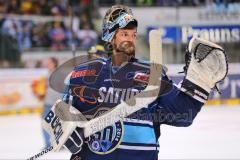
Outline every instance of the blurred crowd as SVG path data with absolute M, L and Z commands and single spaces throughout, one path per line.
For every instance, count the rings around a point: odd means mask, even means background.
M 99 4 L 103 6 L 103 5 L 106 6 L 112 5 L 116 3 L 122 3 L 127 4 L 131 6 L 157 6 L 168 7 L 185 6 L 189 6 L 193 7 L 196 6 L 200 6 L 207 5 L 213 3 L 222 3 L 226 5 L 230 3 L 240 2 L 238 1 L 240 0 L 98 0 Z
M 94 1 L 88 0 L 0 0 L 0 32 L 1 36 L 8 36 L 8 38 L 13 39 L 17 42 L 20 52 L 33 49 L 50 49 L 56 51 L 69 50 L 74 42 L 77 48 L 81 50 L 87 50 L 99 41 L 101 33 L 97 31 L 96 26 L 94 22 L 95 19 L 99 19 L 98 6 L 110 6 L 117 3 L 123 3 L 132 6 L 198 6 L 203 4 L 220 3 L 226 4 L 235 2 L 235 0 L 98 0 Z M 71 15 L 76 16 L 72 21 Z M 28 20 L 24 16 L 31 16 Z M 70 17 L 67 20 L 66 17 Z
M 80 49 L 85 50 L 89 49 L 91 46 L 96 44 L 98 39 L 98 35 L 94 28 L 93 21 L 95 14 L 93 6 L 90 0 L 50 0 L 0 0 L 0 24 L 1 34 L 6 36 L 10 36 L 15 39 L 16 39 L 21 52 L 27 50 L 34 48 L 49 48 L 52 50 L 62 50 L 69 49 L 73 43 Z M 75 19 L 70 19 L 71 15 L 74 15 Z M 71 27 L 74 23 L 75 27 Z

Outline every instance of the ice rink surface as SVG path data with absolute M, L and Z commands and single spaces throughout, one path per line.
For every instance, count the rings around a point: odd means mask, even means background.
M 204 107 L 201 112 L 190 127 L 186 128 L 179 128 L 168 126 L 162 126 L 161 129 L 162 134 L 160 138 L 160 150 L 159 159 L 240 159 L 240 106 L 236 107 L 227 107 L 219 106 L 217 107 Z M 37 115 L 21 115 L 17 116 L 0 116 L 0 159 L 25 159 L 40 151 L 43 146 L 43 140 L 41 130 L 40 117 Z M 43 159 L 69 159 L 70 155 L 67 151 L 62 151 L 58 153 L 51 153 L 41 158 Z

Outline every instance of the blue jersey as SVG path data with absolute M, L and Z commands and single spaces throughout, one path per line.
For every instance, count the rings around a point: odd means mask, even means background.
M 86 139 L 86 141 L 82 149 L 77 155 L 73 155 L 71 159 L 76 159 L 81 157 L 81 160 L 158 160 L 159 145 L 158 141 L 160 134 L 160 128 L 161 124 L 166 124 L 181 127 L 189 126 L 200 110 L 203 104 L 179 90 L 167 76 L 163 70 L 161 88 L 158 98 L 155 101 L 129 116 L 122 121 L 116 122 L 114 125 L 110 126 Z M 118 68 L 113 68 L 110 59 L 96 59 L 77 66 L 70 75 L 68 81 L 69 86 L 68 93 L 64 95 L 63 100 L 75 107 L 85 115 L 89 119 L 95 118 L 100 114 L 114 107 L 121 102 L 121 99 L 124 100 L 128 99 L 142 91 L 147 86 L 150 71 L 149 64 L 136 59 L 132 59 L 127 63 Z

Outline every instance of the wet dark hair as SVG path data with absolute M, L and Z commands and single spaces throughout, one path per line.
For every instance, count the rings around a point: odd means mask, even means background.
M 136 21 L 132 21 L 128 23 L 123 29 L 132 29 L 137 28 L 137 22 Z

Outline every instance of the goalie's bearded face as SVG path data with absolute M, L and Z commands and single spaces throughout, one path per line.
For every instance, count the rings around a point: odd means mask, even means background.
M 131 28 L 133 29 L 118 29 L 118 30 L 115 36 L 112 41 L 113 49 L 114 50 L 113 54 L 116 53 L 123 53 L 129 56 L 134 56 L 135 54 L 135 49 L 136 39 L 137 29 L 135 28 Z

